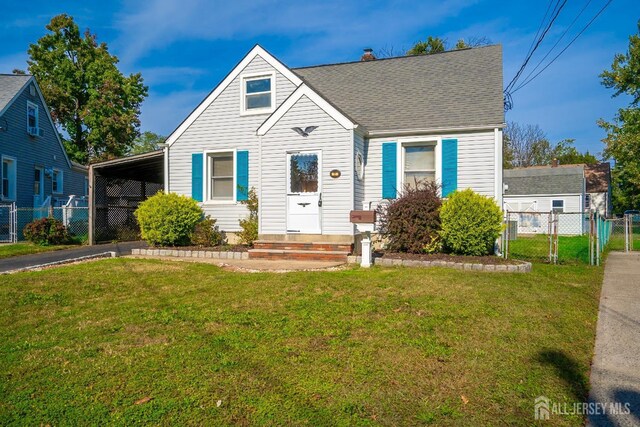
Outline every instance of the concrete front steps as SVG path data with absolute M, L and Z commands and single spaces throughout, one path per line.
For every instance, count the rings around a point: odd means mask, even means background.
M 298 260 L 347 262 L 347 256 L 351 254 L 352 250 L 352 244 L 348 243 L 312 242 L 280 241 L 259 240 L 254 242 L 253 249 L 249 249 L 249 259 L 255 259 L 278 260 Z

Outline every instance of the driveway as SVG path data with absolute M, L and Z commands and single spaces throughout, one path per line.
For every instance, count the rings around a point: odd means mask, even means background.
M 588 426 L 640 426 L 640 252 L 631 253 L 613 252 L 607 258 L 599 311 L 594 359 L 592 364 L 590 402 L 603 404 L 607 408 L 613 408 L 615 413 L 602 414 L 590 416 Z
M 0 259 L 0 273 L 28 268 L 45 264 L 54 263 L 60 263 L 78 258 L 100 254 L 106 252 L 116 252 L 117 256 L 130 255 L 133 248 L 139 248 L 146 247 L 145 242 L 122 242 L 120 243 L 113 243 L 90 246 L 83 246 L 74 248 L 13 257 Z

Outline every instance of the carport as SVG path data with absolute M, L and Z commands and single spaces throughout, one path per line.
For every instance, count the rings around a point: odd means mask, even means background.
M 133 214 L 140 203 L 163 189 L 164 175 L 164 154 L 162 150 L 158 150 L 147 153 L 91 164 L 89 168 L 89 233 L 88 237 L 90 244 L 117 241 L 130 241 L 139 239 L 139 227 Z

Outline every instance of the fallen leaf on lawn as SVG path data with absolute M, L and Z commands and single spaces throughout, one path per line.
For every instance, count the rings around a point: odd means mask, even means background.
M 144 404 L 152 400 L 153 398 L 149 396 L 142 398 L 138 400 L 133 404 L 137 405 Z
M 469 401 L 469 400 L 466 396 L 462 395 L 461 394 L 461 398 L 464 404 L 466 405 Z
M 222 405 L 222 400 L 218 400 L 216 403 L 216 406 L 219 407 Z

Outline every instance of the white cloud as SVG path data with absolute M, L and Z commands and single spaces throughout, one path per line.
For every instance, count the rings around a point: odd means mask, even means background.
M 146 3 L 143 8 L 135 6 L 141 3 L 130 4 L 119 18 L 116 25 L 121 29 L 120 38 L 116 41 L 124 61 L 132 62 L 156 49 L 166 47 L 179 40 L 211 40 L 248 39 L 264 36 L 302 37 L 313 36 L 314 42 L 303 50 L 293 52 L 293 56 L 302 58 L 312 51 L 317 59 L 324 50 L 328 53 L 353 48 L 355 43 L 361 47 L 374 43 L 382 45 L 395 40 L 403 40 L 411 33 L 426 26 L 435 25 L 448 17 L 452 17 L 477 0 L 459 0 L 444 2 L 433 0 L 416 3 L 407 1 L 390 1 L 372 6 L 356 2 L 333 0 L 322 2 L 289 2 L 281 0 L 260 0 L 213 3 L 202 0 L 183 0 L 179 2 L 168 0 L 154 0 Z

